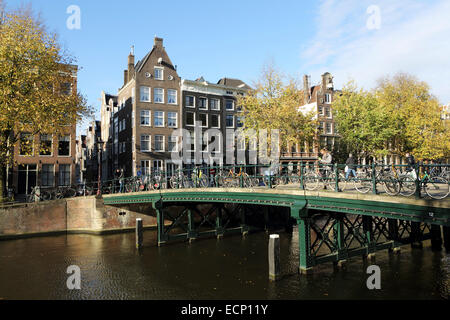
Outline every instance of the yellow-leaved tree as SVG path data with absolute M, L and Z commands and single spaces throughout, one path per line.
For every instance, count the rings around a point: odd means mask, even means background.
M 70 88 L 73 83 L 72 73 L 75 67 L 73 65 L 74 59 L 64 51 L 59 42 L 56 34 L 48 32 L 42 22 L 37 19 L 30 9 L 19 9 L 14 11 L 6 12 L 0 24 L 0 199 L 4 193 L 4 167 L 13 165 L 13 151 L 21 139 L 23 148 L 27 148 L 23 144 L 27 139 L 23 139 L 24 135 L 31 137 L 40 134 L 58 135 L 90 113 L 90 109 L 86 104 L 85 98 L 77 92 L 70 92 Z
M 304 94 L 297 81 L 291 78 L 285 76 L 272 65 L 267 65 L 263 67 L 262 73 L 258 81 L 253 85 L 253 89 L 249 91 L 247 95 L 239 97 L 238 104 L 242 109 L 244 115 L 242 120 L 243 124 L 243 131 L 255 130 L 257 134 L 262 130 L 267 130 L 270 135 L 270 130 L 279 130 L 280 138 L 279 150 L 287 147 L 290 143 L 294 143 L 312 141 L 314 137 L 319 123 L 314 119 L 316 114 L 312 112 L 306 114 L 299 111 L 299 107 L 303 104 L 303 100 Z

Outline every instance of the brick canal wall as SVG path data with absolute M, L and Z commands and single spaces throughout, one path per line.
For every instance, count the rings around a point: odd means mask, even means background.
M 150 205 L 131 206 L 126 209 L 113 207 L 104 205 L 102 199 L 97 199 L 94 197 L 67 199 L 48 202 L 35 203 L 13 208 L 4 209 L 0 209 L 0 240 L 5 240 L 17 238 L 58 234 L 75 233 L 102 234 L 133 231 L 134 230 L 137 218 L 142 218 L 145 228 L 156 228 L 156 222 L 155 214 Z

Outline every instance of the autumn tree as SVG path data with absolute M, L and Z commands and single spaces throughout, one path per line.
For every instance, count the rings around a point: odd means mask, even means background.
M 48 32 L 43 24 L 34 15 L 30 10 L 19 9 L 15 11 L 6 12 L 0 25 L 0 182 L 0 199 L 4 193 L 4 171 L 6 166 L 12 166 L 14 161 L 13 152 L 18 143 L 25 133 L 30 137 L 40 134 L 59 135 L 68 126 L 72 126 L 90 111 L 83 96 L 76 91 L 68 95 L 69 86 L 72 82 L 73 57 L 66 53 L 60 45 L 56 34 Z M 22 139 L 22 144 L 26 142 L 27 139 Z
M 373 91 L 367 91 L 358 88 L 354 82 L 349 82 L 343 89 L 341 95 L 336 98 L 333 104 L 334 115 L 341 139 L 348 146 L 349 150 L 363 157 L 372 156 L 379 157 L 393 152 L 404 155 L 407 151 L 413 154 L 419 159 L 439 159 L 449 153 L 450 142 L 449 130 L 445 128 L 440 118 L 440 107 L 438 101 L 429 91 L 428 85 L 407 74 L 398 74 L 391 78 L 380 79 L 378 86 Z
M 243 132 L 251 130 L 257 132 L 265 129 L 269 133 L 273 130 L 279 130 L 280 136 L 280 149 L 285 148 L 292 143 L 304 142 L 313 140 L 318 125 L 317 121 L 313 119 L 317 114 L 299 112 L 299 108 L 303 103 L 303 99 L 304 95 L 296 80 L 285 76 L 271 65 L 266 65 L 263 70 L 259 80 L 253 84 L 253 89 L 249 91 L 247 95 L 239 97 L 238 104 L 242 109 L 244 115 L 243 120 Z
M 376 95 L 380 105 L 380 112 L 384 113 L 389 115 L 389 125 L 395 133 L 393 139 L 389 141 L 391 147 L 401 152 L 411 152 L 417 159 L 440 159 L 448 152 L 450 145 L 450 137 L 449 130 L 445 128 L 443 121 L 441 119 L 441 107 L 437 98 L 430 93 L 430 88 L 428 84 L 408 74 L 400 73 L 391 78 L 387 78 L 380 80 L 376 90 Z

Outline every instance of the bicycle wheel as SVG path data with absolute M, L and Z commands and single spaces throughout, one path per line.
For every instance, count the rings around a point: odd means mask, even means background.
M 372 186 L 371 176 L 368 174 L 360 174 L 355 182 L 355 187 L 358 192 L 365 194 L 369 192 L 371 190 Z
M 51 194 L 49 191 L 41 191 L 41 197 L 40 195 L 41 200 L 46 201 L 52 200 L 51 199 L 52 195 Z
M 416 190 L 416 185 L 415 180 L 411 177 L 407 175 L 405 176 L 401 176 L 399 177 L 400 191 L 400 195 L 405 196 L 411 196 L 415 194 Z
M 432 177 L 434 178 L 430 178 L 426 181 L 424 185 L 424 189 L 428 196 L 429 196 L 434 199 L 439 200 L 446 198 L 449 195 L 450 191 L 449 184 L 447 180 L 443 178 L 439 177 Z
M 64 194 L 64 198 L 71 198 L 76 197 L 77 192 L 76 189 L 68 187 L 68 188 L 65 189 Z
M 333 172 L 328 176 L 324 182 L 328 189 L 329 190 L 335 190 L 336 184 L 336 174 Z
M 304 188 L 309 191 L 313 191 L 318 189 L 319 185 L 319 178 L 317 174 L 313 173 L 306 173 L 303 178 Z
M 400 192 L 400 184 L 398 180 L 392 175 L 384 175 L 380 177 L 383 181 L 382 183 L 385 191 L 388 195 L 395 196 L 399 194 Z
M 28 203 L 32 203 L 35 202 L 35 195 L 33 191 L 31 194 L 27 194 L 26 198 L 26 202 Z

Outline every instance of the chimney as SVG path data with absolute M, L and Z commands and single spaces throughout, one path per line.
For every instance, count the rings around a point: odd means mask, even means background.
M 304 102 L 305 104 L 309 103 L 310 99 L 310 89 L 311 91 L 310 84 L 310 76 L 306 75 L 304 75 L 303 79 L 303 83 L 304 89 L 303 87 L 304 93 Z
M 159 47 L 161 47 L 162 49 L 163 45 L 163 38 L 159 38 L 155 36 L 154 41 L 154 46 Z
M 131 80 L 134 76 L 135 70 L 135 61 L 134 50 L 134 46 L 132 46 L 131 49 L 130 53 L 128 57 L 128 77 L 127 82 Z
M 328 89 L 330 89 L 332 90 L 334 86 L 333 85 L 333 78 L 331 74 L 327 72 L 326 73 L 322 75 L 322 90 L 324 91 Z
M 124 70 L 124 87 L 128 82 L 128 70 Z

